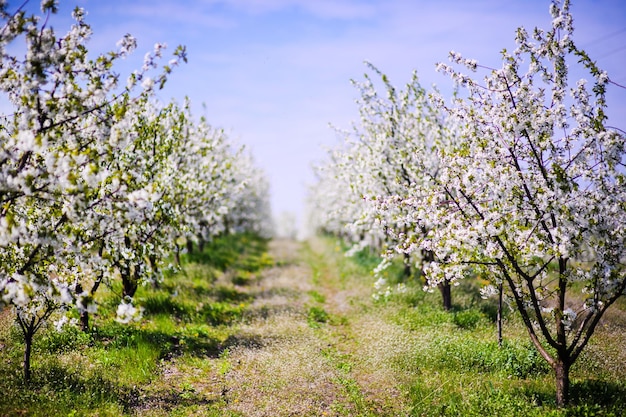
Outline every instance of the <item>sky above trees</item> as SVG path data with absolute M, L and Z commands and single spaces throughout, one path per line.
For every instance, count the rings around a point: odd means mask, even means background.
M 191 0 L 183 2 L 171 0 L 139 0 L 131 2 L 116 0 L 61 0 L 59 14 L 50 21 L 57 31 L 64 31 L 71 23 L 70 10 L 78 5 L 88 10 L 87 21 L 94 30 L 90 50 L 93 54 L 111 49 L 128 32 L 138 39 L 138 50 L 126 63 L 129 70 L 140 67 L 145 52 L 151 51 L 155 42 L 166 42 L 171 53 L 179 43 L 187 46 L 189 63 L 175 69 L 160 97 L 164 101 L 174 98 L 180 102 L 189 95 L 196 116 L 205 115 L 214 126 L 224 128 L 230 136 L 249 148 L 266 171 L 271 184 L 273 210 L 277 214 L 288 210 L 304 217 L 306 185 L 315 181 L 310 165 L 324 158 L 323 146 L 332 146 L 339 140 L 330 125 L 347 129 L 358 116 L 358 109 L 354 102 L 359 93 L 350 83 L 350 79 L 361 80 L 366 70 L 363 61 L 371 62 L 388 75 L 393 84 L 402 85 L 410 79 L 412 70 L 417 70 L 423 86 L 434 84 L 444 93 L 453 91 L 450 80 L 434 71 L 436 62 L 448 62 L 448 51 L 454 50 L 487 66 L 501 67 L 500 50 L 513 47 L 516 27 L 549 27 L 549 0 L 424 1 L 392 0 Z M 620 0 L 580 0 L 573 3 L 575 42 L 586 49 L 615 82 L 626 85 L 626 5 Z M 626 90 L 613 87 L 609 92 L 609 125 L 619 126 L 626 107 Z M 36 11 L 40 2 L 31 0 L 26 7 Z M 9 6 L 19 7 L 23 1 L 9 0 Z M 2 97 L 1 110 L 6 110 L 6 99 Z

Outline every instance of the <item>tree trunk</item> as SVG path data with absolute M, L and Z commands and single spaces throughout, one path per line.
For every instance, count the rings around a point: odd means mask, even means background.
M 450 282 L 446 280 L 438 284 L 438 288 L 439 288 L 442 295 L 443 306 L 446 311 L 452 310 L 451 309 L 452 305 L 451 300 L 451 289 Z
M 123 297 L 127 297 L 133 298 L 138 286 L 138 281 L 135 277 L 131 275 L 130 267 L 126 267 L 121 274 L 122 281 L 123 285 Z M 136 271 L 134 275 L 137 275 Z
M 186 245 L 188 254 L 192 254 L 193 252 L 193 241 L 189 239 L 187 239 Z
M 411 277 L 412 268 L 411 267 L 410 254 L 405 252 L 404 257 L 404 268 L 403 277 L 406 281 L 407 280 Z
M 80 312 L 80 316 L 81 330 L 85 333 L 89 331 L 89 315 L 88 311 L 85 310 Z
M 203 253 L 205 245 L 205 240 L 201 237 L 199 237 L 198 242 L 198 249 L 200 253 Z
M 424 265 L 433 261 L 434 259 L 434 252 L 433 252 L 429 250 L 422 249 L 421 252 L 422 257 L 421 264 L 420 274 L 421 276 L 424 280 L 424 285 L 429 286 L 429 282 L 425 275 L 424 270 Z
M 175 252 L 175 256 L 176 264 L 179 266 L 181 266 L 180 249 L 179 245 L 177 244 L 176 243 Z
M 80 319 L 81 331 L 86 332 L 88 332 L 89 328 L 89 319 L 88 312 L 86 311 L 80 311 Z M 79 282 L 76 286 L 75 290 L 76 294 L 77 297 L 83 293 L 83 288 L 82 286 Z
M 23 375 L 25 383 L 29 383 L 31 378 L 31 356 L 33 340 L 34 336 L 41 325 L 48 319 L 55 309 L 54 305 L 48 303 L 44 306 L 43 313 L 40 315 L 35 314 L 29 320 L 23 317 L 19 309 L 16 311 L 17 315 L 16 319 L 24 337 L 25 346 L 23 360 Z
M 562 407 L 568 404 L 569 400 L 569 387 L 570 389 L 569 373 L 571 365 L 569 361 L 558 358 L 554 367 L 556 379 L 556 402 L 558 407 Z
M 149 261 L 149 265 L 155 277 L 156 278 L 152 280 L 152 285 L 153 289 L 160 289 L 160 283 L 158 279 L 159 268 L 156 255 L 152 254 L 151 253 L 148 257 Z
M 33 334 L 29 329 L 24 335 L 25 346 L 23 362 L 23 372 L 24 382 L 29 383 L 31 379 L 31 354 L 33 338 Z
M 89 312 L 85 311 L 80 312 L 80 317 L 81 329 L 84 333 L 89 331 Z M 102 281 L 104 274 L 101 272 L 97 279 L 94 283 L 89 294 L 93 297 L 98 289 L 100 284 Z M 80 292 L 82 292 L 82 287 L 77 286 L 77 294 L 80 288 Z
M 498 297 L 497 320 L 497 334 L 498 346 L 502 348 L 502 318 L 503 296 L 503 285 L 501 282 L 498 286 Z

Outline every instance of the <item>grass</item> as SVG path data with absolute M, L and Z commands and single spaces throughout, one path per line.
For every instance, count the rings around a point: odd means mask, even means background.
M 163 384 L 163 371 L 174 358 L 218 357 L 224 349 L 223 345 L 236 330 L 246 308 L 248 296 L 231 282 L 231 275 L 243 270 L 251 281 L 254 274 L 272 263 L 266 252 L 267 242 L 252 235 L 231 235 L 219 238 L 207 245 L 204 252 L 183 255 L 183 270 L 167 276 L 157 288 L 149 286 L 140 287 L 135 298 L 144 309 L 142 321 L 126 325 L 115 322 L 113 314 L 119 301 L 116 288 L 98 293 L 99 313 L 92 318 L 93 330 L 85 333 L 74 327 L 67 327 L 59 333 L 50 326 L 36 336 L 33 357 L 33 381 L 27 386 L 22 381 L 20 375 L 22 343 L 9 310 L 3 312 L 0 321 L 0 347 L 3 351 L 3 359 L 0 363 L 0 388 L 5 393 L 0 400 L 0 415 L 66 416 L 71 415 L 125 415 L 142 414 L 143 402 L 176 414 L 187 415 L 185 410 L 197 408 L 211 402 L 198 396 L 186 386 L 172 388 Z
M 382 391 L 394 387 L 400 392 L 392 409 L 385 409 L 385 397 L 379 399 L 384 411 L 377 415 L 446 416 L 466 415 L 531 416 L 617 416 L 626 413 L 626 371 L 617 363 L 623 363 L 625 334 L 622 326 L 619 333 L 612 332 L 618 322 L 609 322 L 592 339 L 591 345 L 572 370 L 572 405 L 564 409 L 555 408 L 554 378 L 551 369 L 530 343 L 519 317 L 509 311 L 505 312 L 505 343 L 500 349 L 496 340 L 494 306 L 479 297 L 476 283 L 467 282 L 453 289 L 453 309 L 448 313 L 441 308 L 439 294 L 424 293 L 417 284 L 409 285 L 406 293 L 391 296 L 388 300 L 371 306 L 362 302 L 362 296 L 356 296 L 354 302 L 359 305 L 358 316 L 351 318 L 350 341 L 344 343 L 344 349 L 357 352 L 352 369 L 361 387 L 380 386 Z M 332 248 L 333 242 L 327 242 L 310 262 L 334 262 L 340 276 L 335 282 L 335 289 L 350 287 L 357 276 L 367 276 L 367 269 L 378 262 L 366 252 L 360 252 L 356 257 L 346 260 Z M 401 280 L 401 265 L 399 262 L 386 278 L 393 284 Z M 387 323 L 382 327 L 381 316 Z
M 406 280 L 407 290 L 377 302 L 372 299 L 374 277 L 370 271 L 380 260 L 365 250 L 350 258 L 344 256 L 345 247 L 331 239 L 316 239 L 300 246 L 288 241 L 270 242 L 270 256 L 267 242 L 250 235 L 224 237 L 208 244 L 202 254 L 183 254 L 184 270 L 170 275 L 157 287 L 141 286 L 136 297 L 144 309 L 142 320 L 124 326 L 112 318 L 118 301 L 116 288 L 99 294 L 100 309 L 89 334 L 67 326 L 61 333 L 49 327 L 36 337 L 33 360 L 33 382 L 27 386 L 21 381 L 20 368 L 22 345 L 10 311 L 0 312 L 0 390 L 0 415 L 5 416 L 140 416 L 485 416 L 620 416 L 626 414 L 626 370 L 620 365 L 626 361 L 625 302 L 620 299 L 572 370 L 572 406 L 556 409 L 553 373 L 530 343 L 518 316 L 508 310 L 505 315 L 503 347 L 497 346 L 493 304 L 479 298 L 477 284 L 468 281 L 453 289 L 453 310 L 443 311 L 438 293 L 424 293 L 418 279 Z M 401 262 L 386 270 L 388 282 L 393 285 L 403 280 Z

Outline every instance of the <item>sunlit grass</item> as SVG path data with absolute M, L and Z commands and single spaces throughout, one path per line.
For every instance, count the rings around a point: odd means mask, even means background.
M 443 311 L 439 292 L 425 293 L 418 278 L 408 279 L 406 291 L 375 302 L 372 298 L 374 278 L 369 270 L 379 262 L 375 254 L 364 252 L 351 259 L 344 256 L 344 248 L 332 239 L 310 241 L 297 252 L 294 242 L 275 242 L 273 253 L 283 254 L 274 259 L 264 252 L 267 242 L 247 236 L 223 240 L 226 247 L 209 255 L 187 256 L 181 272 L 168 274 L 157 286 L 141 286 L 135 300 L 144 308 L 142 320 L 123 325 L 113 320 L 121 289 L 114 286 L 99 293 L 100 312 L 92 317 L 92 331 L 86 333 L 71 327 L 59 333 L 46 327 L 36 340 L 33 361 L 33 382 L 27 387 L 21 381 L 20 369 L 22 342 L 9 310 L 0 314 L 0 345 L 3 357 L 0 363 L 1 415 L 66 416 L 70 415 L 129 416 L 407 416 L 621 416 L 626 409 L 626 355 L 622 301 L 603 323 L 572 371 L 572 406 L 561 410 L 555 408 L 554 379 L 551 370 L 532 346 L 518 315 L 506 309 L 503 347 L 497 346 L 494 303 L 478 296 L 479 283 L 467 281 L 452 290 L 453 310 Z M 387 270 L 389 283 L 402 281 L 401 263 Z M 209 264 L 220 253 L 225 254 L 217 265 Z
M 551 369 L 532 345 L 519 317 L 507 308 L 504 312 L 504 342 L 502 348 L 498 346 L 495 329 L 495 308 L 493 301 L 480 299 L 477 283 L 468 281 L 453 289 L 453 310 L 448 312 L 441 309 L 439 292 L 425 293 L 417 281 L 403 294 L 395 294 L 371 307 L 359 300 L 358 316 L 350 317 L 351 335 L 340 348 L 355 352 L 351 371 L 371 397 L 379 396 L 378 403 L 384 408 L 386 398 L 395 390 L 394 403 L 387 415 L 412 415 L 481 416 L 488 415 L 517 416 L 622 415 L 626 408 L 626 370 L 617 364 L 624 363 L 624 331 L 609 333 L 601 327 L 586 351 L 572 370 L 572 404 L 566 409 L 556 409 L 554 377 Z M 364 283 L 372 283 L 374 278 L 362 273 L 362 266 L 376 264 L 375 260 L 367 260 L 368 252 L 353 259 L 344 259 L 340 251 L 329 250 L 335 243 L 329 238 L 325 245 L 316 247 L 316 252 L 323 251 L 324 256 L 309 255 L 309 262 L 325 262 L 315 268 L 322 271 L 334 263 L 342 276 L 334 278 L 336 287 L 345 288 L 356 285 L 356 276 Z M 381 317 L 385 317 L 386 325 L 382 326 Z M 388 277 L 392 283 L 396 274 Z
M 208 403 L 206 397 L 196 398 L 188 386 L 169 387 L 161 383 L 164 367 L 177 358 L 203 358 L 219 355 L 223 344 L 237 331 L 236 323 L 242 318 L 248 296 L 226 281 L 229 271 L 241 265 L 248 274 L 273 263 L 265 253 L 266 241 L 250 235 L 220 237 L 207 246 L 205 253 L 185 256 L 182 268 L 178 273 L 167 273 L 164 281 L 155 286 L 140 286 L 135 297 L 136 303 L 143 307 L 143 318 L 137 322 L 121 324 L 114 321 L 115 312 L 122 290 L 116 282 L 111 288 L 104 287 L 97 293 L 98 313 L 91 317 L 92 331 L 86 333 L 70 326 L 59 332 L 48 326 L 36 337 L 33 355 L 33 382 L 27 386 L 21 380 L 21 355 L 23 347 L 11 312 L 7 310 L 0 314 L 0 345 L 4 358 L 0 365 L 0 387 L 5 393 L 0 401 L 0 415 L 66 416 L 81 415 L 115 416 L 134 414 L 147 415 L 156 408 L 165 407 L 163 415 L 186 415 L 191 410 L 198 410 Z

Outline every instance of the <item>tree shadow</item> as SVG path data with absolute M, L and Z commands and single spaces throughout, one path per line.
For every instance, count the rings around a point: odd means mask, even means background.
M 616 411 L 618 410 L 623 412 L 615 415 L 622 415 L 626 414 L 626 382 L 617 383 L 593 379 L 587 379 L 587 380 L 571 382 L 571 397 L 573 405 L 582 406 L 596 405 Z
M 177 407 L 207 406 L 221 401 L 220 396 L 208 397 L 191 389 L 170 389 L 147 393 L 142 390 L 137 388 L 133 388 L 124 391 L 120 397 L 119 402 L 125 413 L 136 415 L 141 415 L 152 409 L 162 410 L 168 412 Z

